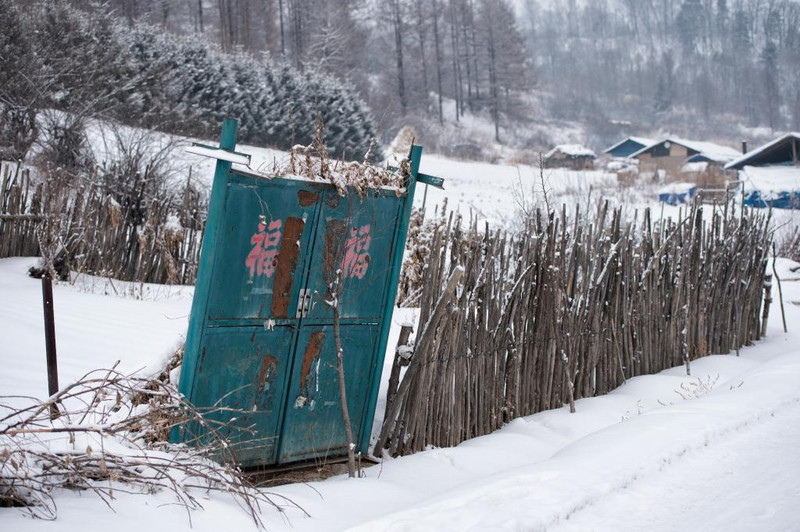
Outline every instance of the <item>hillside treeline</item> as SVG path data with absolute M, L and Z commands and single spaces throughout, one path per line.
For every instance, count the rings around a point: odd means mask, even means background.
M 713 135 L 736 139 L 736 125 L 759 126 L 775 130 L 800 129 L 800 3 L 792 0 L 606 0 L 550 2 L 546 8 L 541 0 L 521 0 L 525 7 L 522 21 L 528 45 L 534 55 L 538 84 L 550 93 L 549 112 L 554 115 L 589 122 L 599 135 L 614 135 L 612 120 L 631 122 L 644 130 L 661 129 L 696 135 Z
M 384 134 L 403 123 L 432 124 L 441 115 L 452 123 L 470 112 L 494 117 L 503 141 L 511 140 L 505 130 L 512 120 L 571 120 L 586 126 L 591 144 L 601 146 L 624 134 L 663 130 L 687 135 L 739 139 L 738 125 L 800 130 L 800 3 L 793 0 L 374 0 L 363 2 L 343 0 L 107 0 L 103 8 L 132 26 L 143 19 L 175 33 L 201 35 L 227 49 L 271 54 L 303 70 L 321 71 L 351 82 L 374 111 Z M 544 147 L 521 128 L 519 142 Z M 87 8 L 95 4 L 89 0 L 69 0 Z
M 104 10 L 134 28 L 139 21 L 147 21 L 175 34 L 196 35 L 229 51 L 241 50 L 256 55 L 265 53 L 304 72 L 321 72 L 352 84 L 373 111 L 384 140 L 389 141 L 402 125 L 412 123 L 419 130 L 436 129 L 440 123 L 462 121 L 466 114 L 479 114 L 494 123 L 496 137 L 508 142 L 511 122 L 527 115 L 526 92 L 530 87 L 529 58 L 521 33 L 517 30 L 514 12 L 509 2 L 497 0 L 109 0 L 100 4 L 87 0 L 69 0 L 72 4 L 88 10 Z M 425 139 L 426 145 L 439 141 L 434 136 Z
M 178 36 L 166 33 L 160 28 L 143 24 L 130 26 L 102 10 L 80 10 L 64 2 L 0 0 L 0 111 L 2 115 L 0 147 L 20 157 L 36 136 L 36 112 L 42 109 L 62 110 L 73 120 L 96 116 L 128 125 L 202 138 L 216 138 L 223 117 L 230 116 L 240 119 L 239 141 L 287 149 L 293 143 L 309 144 L 313 136 L 315 120 L 319 115 L 327 126 L 325 138 L 330 150 L 338 156 L 355 159 L 365 156 L 375 135 L 374 125 L 366 107 L 351 87 L 322 73 L 300 72 L 288 64 L 271 61 L 267 54 L 255 55 L 239 51 L 223 52 L 214 44 L 208 44 L 202 35 Z

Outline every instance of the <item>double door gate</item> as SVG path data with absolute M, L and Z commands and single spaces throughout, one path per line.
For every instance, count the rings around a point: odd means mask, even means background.
M 226 120 L 212 194 L 180 384 L 181 391 L 197 408 L 210 410 L 209 417 L 230 438 L 235 459 L 242 466 L 272 465 L 347 454 L 347 446 L 341 408 L 335 343 L 333 305 L 338 305 L 347 399 L 354 440 L 361 451 L 367 450 L 400 266 L 414 192 L 421 149 L 412 149 L 412 170 L 403 189 L 370 190 L 364 197 L 349 188 L 343 197 L 331 184 L 283 178 L 268 179 L 232 169 L 226 154 L 234 155 L 235 122 Z M 183 427 L 176 439 L 191 441 L 206 436 L 208 428 L 193 424 Z

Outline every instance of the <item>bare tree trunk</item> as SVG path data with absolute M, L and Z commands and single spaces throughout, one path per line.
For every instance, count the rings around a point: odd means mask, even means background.
M 439 14 L 438 9 L 437 0 L 432 0 L 433 14 L 433 26 L 436 57 L 437 81 L 438 103 L 438 111 L 440 124 L 443 124 L 443 109 L 442 66 L 442 61 L 440 45 L 440 39 L 438 25 Z
M 416 26 L 417 27 L 422 65 L 423 84 L 426 103 L 425 109 L 428 109 L 427 103 L 429 91 L 429 84 L 427 70 L 427 63 L 425 51 L 426 33 L 425 23 L 426 19 L 423 9 L 423 0 L 416 0 L 417 20 Z
M 204 33 L 203 7 L 203 0 L 197 0 L 199 31 L 200 33 Z
M 285 47 L 285 40 L 284 19 L 284 15 L 283 0 L 279 0 L 279 21 L 280 25 L 281 47 L 281 53 L 284 58 L 286 54 Z
M 290 15 L 292 19 L 293 28 L 295 65 L 299 70 L 303 70 L 304 63 L 303 54 L 304 50 L 303 33 L 304 28 L 303 19 L 303 6 L 299 5 L 302 0 L 291 0 L 289 5 L 290 7 Z
M 229 27 L 227 23 L 227 4 L 228 0 L 218 0 L 218 6 L 220 25 L 220 44 L 223 50 L 228 50 L 230 40 L 229 33 Z
M 487 21 L 488 31 L 488 35 L 489 69 L 490 86 L 492 106 L 492 113 L 495 129 L 495 141 L 500 142 L 499 127 L 499 102 L 497 76 L 496 46 L 495 39 L 495 30 L 491 14 L 491 7 L 485 11 L 490 19 Z
M 404 117 L 407 113 L 407 107 L 408 105 L 405 87 L 402 40 L 402 23 L 399 0 L 393 0 L 392 4 L 393 14 L 393 24 L 395 35 L 396 59 L 398 82 L 398 91 L 401 107 L 401 112 Z
M 457 20 L 455 6 L 452 0 L 450 1 L 451 20 L 451 27 L 452 57 L 453 63 L 454 93 L 456 113 L 456 121 L 459 121 L 463 105 L 461 94 L 461 73 L 459 60 L 458 56 L 459 50 L 458 33 L 456 28 Z
M 240 0 L 237 20 L 241 27 L 240 31 L 241 37 L 239 40 L 239 44 L 243 44 L 246 50 L 253 50 L 254 48 L 252 40 L 251 27 L 250 20 L 251 22 L 251 0 Z

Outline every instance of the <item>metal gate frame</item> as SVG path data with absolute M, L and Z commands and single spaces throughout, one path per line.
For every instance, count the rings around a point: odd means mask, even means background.
M 235 152 L 237 121 L 226 118 L 223 124 L 219 148 L 203 147 L 196 149 L 196 153 L 217 159 L 202 247 L 200 257 L 179 388 L 181 393 L 190 400 L 193 396 L 197 371 L 201 355 L 200 350 L 209 327 L 209 303 L 213 293 L 212 286 L 214 265 L 220 250 L 220 235 L 229 186 L 232 176 L 242 172 L 232 172 L 232 163 L 249 163 L 249 156 Z M 410 172 L 400 193 L 401 203 L 392 241 L 391 263 L 389 267 L 388 289 L 379 322 L 376 361 L 369 379 L 368 394 L 360 438 L 356 443 L 361 453 L 367 453 L 375 411 L 391 321 L 415 191 L 418 181 L 438 187 L 442 186 L 443 180 L 418 173 L 422 151 L 421 146 L 412 146 L 410 154 Z M 173 431 L 173 440 L 182 441 L 180 430 Z M 282 439 L 285 431 L 279 429 L 278 437 Z M 302 303 L 298 300 L 298 312 L 302 311 Z M 285 419 L 286 412 L 280 415 Z

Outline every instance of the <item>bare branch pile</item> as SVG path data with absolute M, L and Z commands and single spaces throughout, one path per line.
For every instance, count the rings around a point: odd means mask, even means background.
M 123 374 L 112 369 L 93 371 L 45 401 L 14 397 L 0 397 L 0 506 L 21 506 L 34 517 L 54 520 L 57 516 L 55 500 L 58 490 L 67 489 L 92 492 L 110 507 L 118 493 L 149 494 L 168 490 L 188 511 L 202 507 L 198 495 L 214 492 L 230 494 L 260 527 L 263 504 L 283 512 L 283 505 L 291 505 L 290 501 L 274 502 L 274 495 L 254 489 L 232 460 L 229 451 L 231 426 L 214 420 L 214 408 L 202 413 L 186 403 L 165 375 L 155 379 Z M 177 445 L 169 443 L 169 433 L 188 423 L 201 423 L 208 429 L 203 441 Z

